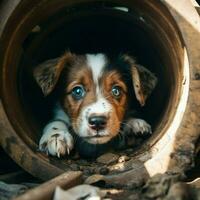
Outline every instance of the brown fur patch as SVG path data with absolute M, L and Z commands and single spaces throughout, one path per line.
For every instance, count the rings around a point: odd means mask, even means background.
M 49 60 L 43 63 L 36 67 L 33 74 L 38 84 L 41 88 L 45 96 L 52 92 L 53 88 L 54 89 L 57 82 L 64 67 L 71 66 L 74 60 L 76 60 L 75 55 L 70 53 L 71 52 L 66 52 L 64 55 L 59 58 Z
M 123 57 L 124 61 L 128 63 L 130 65 L 133 84 L 137 100 L 139 101 L 141 106 L 144 106 L 147 98 L 148 98 L 155 87 L 157 83 L 157 79 L 154 74 L 144 67 L 135 63 L 135 61 L 132 57 L 128 55 L 124 55 Z
M 67 83 L 66 94 L 63 104 L 63 105 L 66 111 L 70 117 L 72 121 L 72 125 L 76 128 L 79 126 L 78 117 L 83 107 L 84 107 L 96 101 L 95 86 L 92 77 L 92 73 L 90 69 L 86 64 L 86 62 L 84 58 L 82 58 L 82 62 L 78 61 L 80 62 L 77 63 L 68 71 L 66 81 L 67 79 Z M 71 96 L 71 92 L 73 88 L 78 85 L 82 85 L 86 91 L 86 94 L 84 98 L 80 100 L 76 100 Z
M 101 78 L 101 85 L 103 93 L 103 94 L 113 107 L 113 111 L 111 114 L 110 119 L 110 123 L 108 123 L 108 128 L 113 136 L 114 136 L 117 134 L 121 124 L 122 120 L 123 119 L 127 104 L 127 87 L 125 83 L 123 81 L 120 74 L 116 71 L 112 71 L 105 73 Z M 112 96 L 111 92 L 112 88 L 115 84 L 116 87 L 116 85 L 120 87 L 122 89 L 121 93 L 121 97 L 118 99 Z

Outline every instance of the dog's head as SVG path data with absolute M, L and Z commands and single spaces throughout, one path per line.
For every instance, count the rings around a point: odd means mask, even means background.
M 61 78 L 60 84 L 61 82 L 63 88 L 60 102 L 63 108 L 68 115 L 75 133 L 88 142 L 94 144 L 102 144 L 107 142 L 117 135 L 124 117 L 127 107 L 128 99 L 131 93 L 135 93 L 136 98 L 143 107 L 149 94 L 150 95 L 156 84 L 157 80 L 155 76 L 148 70 L 143 67 L 136 64 L 133 58 L 128 55 L 122 55 L 117 58 L 109 58 L 103 54 L 98 54 L 94 55 L 90 54 L 82 55 L 77 55 L 67 52 L 62 57 L 46 61 L 37 67 L 34 72 L 34 77 L 45 95 L 49 95 L 54 89 Z

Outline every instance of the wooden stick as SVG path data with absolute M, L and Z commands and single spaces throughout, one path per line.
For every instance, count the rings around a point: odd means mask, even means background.
M 14 199 L 15 200 L 45 200 L 43 199 L 48 200 L 52 199 L 56 186 L 59 186 L 64 189 L 67 189 L 74 186 L 82 183 L 82 173 L 80 172 L 66 172 L 68 173 L 64 173 L 53 179 L 35 188 L 28 191 L 24 194 Z

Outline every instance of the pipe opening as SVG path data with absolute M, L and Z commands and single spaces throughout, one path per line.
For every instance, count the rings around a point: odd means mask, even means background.
M 63 54 L 68 49 L 72 52 L 79 54 L 104 52 L 105 53 L 128 53 L 136 58 L 137 63 L 143 65 L 155 74 L 158 79 L 158 84 L 147 102 L 145 107 L 141 108 L 145 120 L 151 124 L 153 129 L 153 135 L 145 139 L 143 144 L 135 149 L 135 154 L 137 155 L 154 145 L 164 133 L 174 116 L 181 92 L 181 86 L 183 78 L 183 51 L 184 47 L 179 36 L 179 32 L 173 20 L 170 15 L 162 5 L 158 3 L 155 7 L 147 3 L 136 2 L 125 5 L 121 5 L 112 3 L 107 4 L 103 3 L 84 3 L 80 5 L 55 4 L 47 3 L 44 8 L 49 9 L 48 16 L 44 16 L 42 4 L 30 17 L 25 24 L 21 33 L 19 31 L 13 40 L 18 42 L 14 50 L 18 52 L 17 64 L 13 64 L 14 68 L 7 75 L 5 87 L 10 93 L 4 96 L 4 102 L 8 103 L 15 99 L 16 110 L 12 110 L 7 106 L 7 113 L 15 128 L 20 137 L 24 140 L 33 151 L 35 151 L 42 133 L 42 129 L 47 122 L 52 119 L 51 110 L 51 104 L 48 98 L 44 98 L 38 86 L 33 79 L 32 72 L 34 67 L 44 61 L 50 59 L 55 58 Z M 62 168 L 66 167 L 61 166 L 54 159 L 53 164 L 58 165 Z

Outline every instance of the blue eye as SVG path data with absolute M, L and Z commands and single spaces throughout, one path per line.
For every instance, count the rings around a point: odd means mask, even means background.
M 111 91 L 113 96 L 116 98 L 120 98 L 121 94 L 122 94 L 122 90 L 120 86 L 113 86 Z
M 86 92 L 85 91 L 84 87 L 80 85 L 81 86 L 76 86 L 73 88 L 71 93 L 73 98 L 76 100 L 78 100 L 82 99 L 85 95 Z

